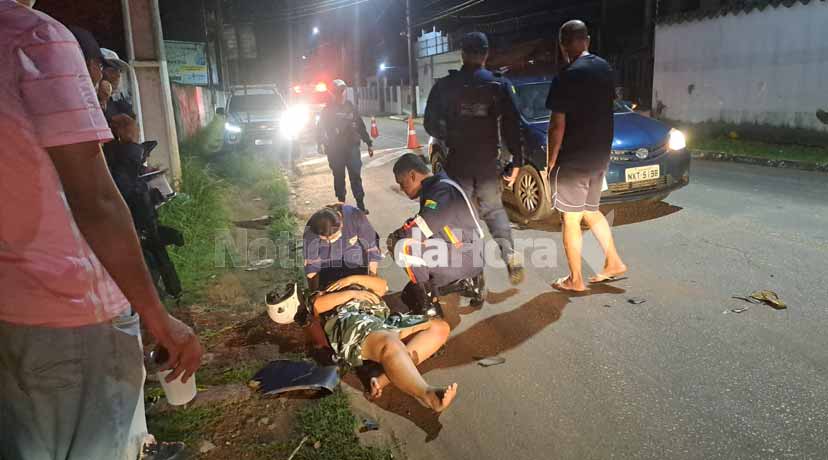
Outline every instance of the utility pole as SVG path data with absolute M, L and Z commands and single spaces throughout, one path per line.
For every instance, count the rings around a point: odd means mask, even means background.
M 205 54 L 208 72 L 208 82 L 207 82 L 211 97 L 211 104 L 216 105 L 216 91 L 213 76 L 213 61 L 211 53 L 209 26 L 208 24 L 206 8 L 206 0 L 201 0 L 200 3 L 202 19 L 202 26 L 204 30 L 205 50 Z
M 406 0 L 406 33 L 408 48 L 409 80 L 411 103 L 411 117 L 417 117 L 417 105 L 415 75 L 415 67 L 413 54 L 412 50 L 413 44 L 411 22 L 411 15 L 410 0 Z
M 288 25 L 287 29 L 288 37 L 288 55 L 289 69 L 288 74 L 289 78 L 288 85 L 289 91 L 295 80 L 295 76 L 294 69 L 295 63 L 294 40 L 294 33 L 293 20 L 288 20 Z M 287 0 L 288 11 L 293 11 L 293 0 Z
M 361 44 L 360 35 L 360 7 L 358 2 L 354 8 L 354 44 L 353 42 L 354 50 L 354 70 L 353 83 L 352 85 L 354 93 L 354 104 L 357 111 L 359 111 L 359 91 L 361 75 L 361 55 L 360 48 Z

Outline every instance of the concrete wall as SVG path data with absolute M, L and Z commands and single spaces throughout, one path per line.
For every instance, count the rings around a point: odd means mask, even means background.
M 735 123 L 755 123 L 786 127 L 811 129 L 828 132 L 828 126 L 820 123 L 815 114 L 818 109 L 828 110 L 828 2 L 812 2 L 808 5 L 796 4 L 789 8 L 782 6 L 744 14 L 730 15 L 707 20 L 656 26 L 653 98 L 653 109 L 664 103 L 663 117 L 688 122 L 721 121 Z
M 202 128 L 208 124 L 214 114 L 214 105 L 211 100 L 211 95 L 210 91 L 203 87 L 182 85 L 172 83 L 171 86 L 175 111 L 176 124 L 177 130 L 180 140 L 184 140 L 194 135 Z
M 407 96 L 408 87 L 403 87 L 390 85 L 386 87 L 380 86 L 376 86 L 376 82 L 369 81 L 370 86 L 358 88 L 356 92 L 359 96 L 359 108 L 361 113 L 365 115 L 399 115 L 408 113 L 410 105 L 406 98 Z M 352 101 L 354 91 L 349 88 L 349 97 Z

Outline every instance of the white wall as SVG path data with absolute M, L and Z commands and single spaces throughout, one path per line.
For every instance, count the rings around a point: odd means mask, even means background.
M 417 59 L 419 96 L 418 103 L 418 111 L 424 114 L 427 98 L 436 80 L 443 77 L 447 76 L 450 70 L 454 69 L 459 70 L 462 65 L 461 51 L 458 50 L 450 52 Z
M 814 115 L 818 109 L 828 110 L 828 2 L 816 1 L 806 5 L 798 3 L 789 8 L 783 6 L 700 21 L 656 26 L 653 107 L 660 101 L 665 105 L 664 117 L 687 122 L 722 121 L 737 123 L 750 122 L 780 126 L 828 130 Z

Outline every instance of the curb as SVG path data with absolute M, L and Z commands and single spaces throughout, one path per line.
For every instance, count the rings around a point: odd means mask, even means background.
M 690 150 L 692 158 L 699 159 L 717 161 L 725 161 L 744 164 L 748 164 L 769 167 L 809 171 L 828 172 L 828 163 L 821 164 L 791 160 L 779 160 L 731 154 L 722 152 L 699 150 Z

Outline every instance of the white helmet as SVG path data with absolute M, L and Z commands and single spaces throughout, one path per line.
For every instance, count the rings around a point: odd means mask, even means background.
M 279 324 L 290 324 L 295 322 L 295 317 L 299 310 L 301 303 L 299 296 L 298 288 L 295 283 L 291 283 L 286 286 L 285 292 L 280 296 L 275 290 L 267 294 L 266 301 L 268 308 L 268 315 L 273 321 Z

